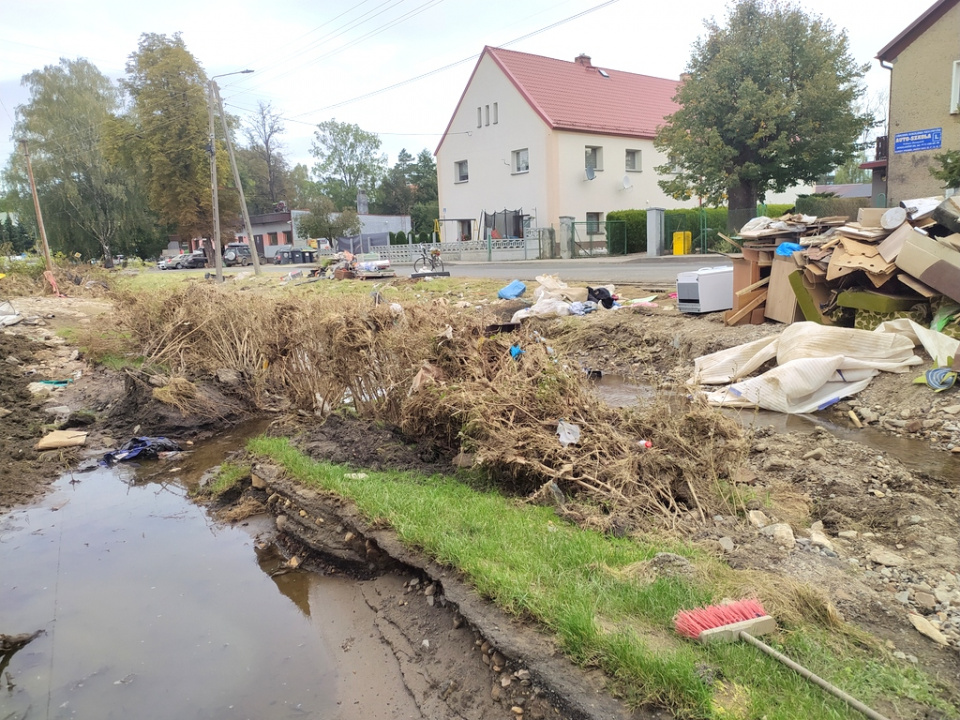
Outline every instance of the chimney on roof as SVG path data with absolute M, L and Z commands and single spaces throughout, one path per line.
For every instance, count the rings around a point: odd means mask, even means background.
M 591 58 L 585 54 L 582 53 L 574 59 L 576 63 L 588 68 L 592 67 Z

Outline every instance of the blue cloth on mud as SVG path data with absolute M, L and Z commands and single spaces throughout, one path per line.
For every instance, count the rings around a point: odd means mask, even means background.
M 501 299 L 515 299 L 523 295 L 526 289 L 526 286 L 522 281 L 514 280 L 502 288 L 498 292 L 498 297 Z
M 172 440 L 162 437 L 134 437 L 117 450 L 108 452 L 103 456 L 101 463 L 105 465 L 112 465 L 116 463 L 131 460 L 135 458 L 142 459 L 155 459 L 161 452 L 182 450 L 179 444 Z
M 803 250 L 803 246 L 796 243 L 784 242 L 776 247 L 776 254 L 782 256 L 791 256 L 795 252 Z

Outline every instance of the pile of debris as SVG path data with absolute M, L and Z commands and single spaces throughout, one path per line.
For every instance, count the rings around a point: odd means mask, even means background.
M 766 318 L 787 324 L 799 320 L 871 330 L 885 321 L 904 317 L 958 338 L 960 333 L 960 198 L 934 197 L 903 201 L 898 208 L 861 208 L 856 222 L 847 222 L 847 218 L 789 215 L 777 219 L 755 218 L 742 228 L 737 239 L 727 239 L 743 251 L 734 257 L 734 307 L 724 315 L 728 325 L 761 324 Z
M 311 275 L 339 279 L 367 279 L 395 277 L 396 275 L 388 259 L 381 259 L 379 253 L 374 252 L 355 255 L 345 250 L 334 255 L 316 272 Z

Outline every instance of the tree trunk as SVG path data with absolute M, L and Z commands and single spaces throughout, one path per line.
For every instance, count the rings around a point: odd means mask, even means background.
M 740 183 L 742 184 L 728 188 L 728 214 L 727 229 L 733 233 L 738 233 L 741 227 L 756 216 L 757 204 L 757 191 L 755 183 Z

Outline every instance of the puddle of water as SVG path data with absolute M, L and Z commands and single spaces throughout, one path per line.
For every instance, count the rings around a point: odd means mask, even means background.
M 809 433 L 819 426 L 829 430 L 835 437 L 860 443 L 901 461 L 908 470 L 928 476 L 960 483 L 960 459 L 948 453 L 932 450 L 926 441 L 894 436 L 870 427 L 859 429 L 839 425 L 814 414 L 785 414 L 762 410 L 723 408 L 720 412 L 737 420 L 745 428 L 772 426 L 778 432 Z M 660 396 L 665 398 L 672 408 L 680 409 L 687 403 L 688 397 L 682 390 L 667 389 L 658 390 L 648 385 L 634 384 L 615 374 L 604 374 L 594 382 L 595 393 L 609 405 L 620 407 L 633 406 Z
M 268 521 L 252 519 L 248 527 L 218 525 L 188 499 L 183 477 L 191 479 L 241 441 L 231 435 L 166 463 L 98 469 L 62 478 L 41 504 L 0 517 L 0 632 L 14 634 L 42 629 L 46 632 L 11 657 L 0 679 L 0 718 L 166 719 L 348 717 L 388 718 L 406 714 L 408 700 L 392 656 L 384 653 L 343 653 L 339 635 L 376 636 L 374 621 L 355 582 L 296 571 L 271 577 L 282 559 L 274 549 L 257 550 L 254 533 Z

